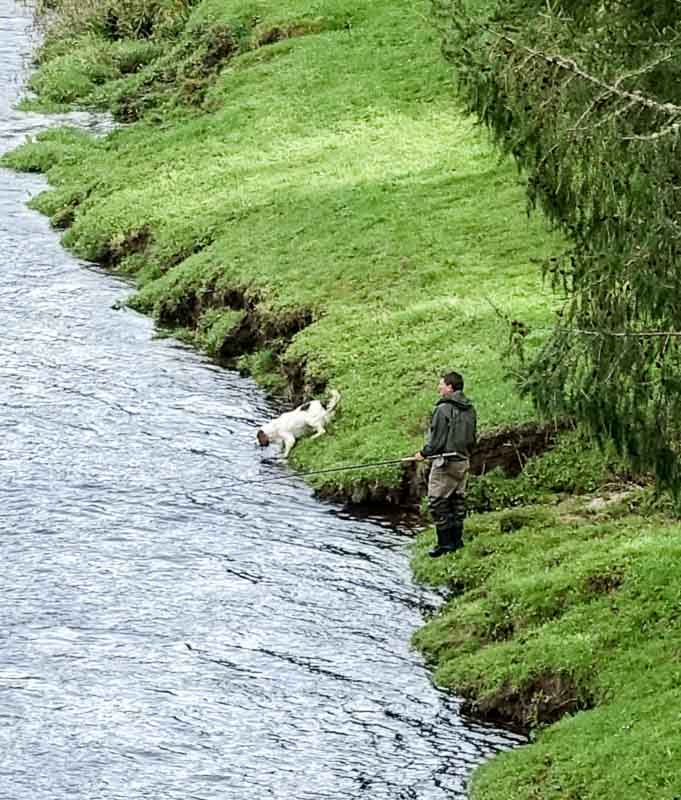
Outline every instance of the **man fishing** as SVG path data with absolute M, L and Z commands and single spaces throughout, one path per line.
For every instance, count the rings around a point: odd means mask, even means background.
M 415 454 L 414 460 L 419 461 L 434 458 L 428 482 L 428 506 L 436 527 L 437 545 L 428 555 L 435 558 L 457 550 L 463 546 L 463 531 L 465 515 L 465 493 L 467 477 L 470 466 L 469 458 L 476 439 L 477 418 L 473 405 L 463 393 L 464 383 L 463 377 L 458 372 L 449 372 L 440 379 L 437 390 L 440 397 L 435 406 L 431 420 L 429 439 L 423 448 Z

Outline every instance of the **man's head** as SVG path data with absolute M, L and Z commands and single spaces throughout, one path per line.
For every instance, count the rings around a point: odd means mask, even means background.
M 258 443 L 261 447 L 265 447 L 269 445 L 269 439 L 268 435 L 264 431 L 263 429 L 258 430 L 256 435 Z
M 448 397 L 457 391 L 462 391 L 464 387 L 464 378 L 457 372 L 448 372 L 441 377 L 438 386 L 438 392 L 441 397 Z

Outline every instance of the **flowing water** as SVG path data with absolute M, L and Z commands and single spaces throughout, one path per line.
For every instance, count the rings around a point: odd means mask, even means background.
M 278 476 L 287 467 L 263 461 L 253 441 L 254 426 L 274 413 L 254 384 L 173 341 L 154 339 L 151 321 L 130 311 L 111 308 L 131 290 L 115 278 L 64 253 L 46 219 L 27 209 L 26 200 L 45 186 L 42 178 L 0 170 L 0 539 L 0 799 L 5 800 L 130 800 L 370 798 L 374 800 L 461 798 L 473 766 L 517 740 L 511 735 L 461 719 L 456 701 L 437 691 L 409 640 L 433 598 L 411 582 L 406 534 L 374 521 L 353 519 L 316 500 L 303 482 L 296 479 L 263 487 L 237 483 L 241 478 Z M 0 0 L 0 150 L 7 150 L 43 128 L 64 121 L 14 110 L 32 45 L 30 12 L 12 0 Z M 70 120 L 96 128 L 99 121 L 81 113 Z

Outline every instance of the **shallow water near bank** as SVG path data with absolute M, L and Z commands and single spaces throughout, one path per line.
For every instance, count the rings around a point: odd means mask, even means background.
M 411 582 L 405 533 L 376 521 L 356 519 L 317 501 L 301 479 L 260 486 L 239 484 L 240 479 L 278 477 L 286 466 L 262 461 L 253 439 L 254 426 L 274 413 L 253 382 L 220 368 L 176 341 L 154 339 L 151 321 L 130 311 L 111 308 L 130 291 L 125 283 L 64 253 L 45 219 L 25 207 L 26 200 L 45 186 L 42 178 L 0 171 L 0 304 L 3 322 L 0 340 L 0 533 L 2 548 L 0 627 L 0 799 L 5 800 L 80 798 L 296 798 L 464 798 L 467 778 L 475 764 L 518 740 L 509 734 L 462 720 L 455 700 L 435 690 L 409 638 L 436 599 Z M 64 120 L 13 111 L 32 44 L 30 14 L 20 3 L 0 0 L 0 151 L 7 150 L 43 128 Z M 69 120 L 99 131 L 101 119 L 80 113 Z

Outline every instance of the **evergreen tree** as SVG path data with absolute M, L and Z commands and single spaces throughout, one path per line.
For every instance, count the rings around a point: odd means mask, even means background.
M 483 4 L 462 0 L 434 0 L 434 14 L 443 35 L 444 54 L 454 64 L 463 99 L 528 175 L 528 195 L 568 237 L 570 250 L 545 266 L 554 284 L 565 292 L 565 301 L 549 339 L 530 364 L 522 385 L 542 411 L 553 414 L 573 414 L 603 438 L 611 438 L 637 469 L 652 470 L 660 481 L 681 496 L 681 215 L 681 87 L 680 74 L 681 4 L 673 0 L 590 3 L 585 0 L 506 0 Z

